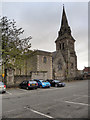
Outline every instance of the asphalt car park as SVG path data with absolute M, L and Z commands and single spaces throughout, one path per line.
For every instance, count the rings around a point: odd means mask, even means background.
M 56 119 L 59 118 L 88 118 L 88 96 L 89 98 L 88 93 L 88 81 L 86 80 L 81 80 L 83 81 L 70 82 L 66 83 L 66 86 L 64 87 L 60 87 L 58 88 L 54 87 L 43 89 L 39 88 L 36 90 L 32 90 L 18 89 L 20 88 L 14 89 L 7 89 L 6 93 L 4 94 L 2 94 L 2 117 L 5 118 L 52 118 Z

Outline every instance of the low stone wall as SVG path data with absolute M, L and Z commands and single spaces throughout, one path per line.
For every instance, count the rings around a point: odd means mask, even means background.
M 26 81 L 29 80 L 30 80 L 30 76 L 23 75 L 19 76 L 21 75 L 17 75 L 15 76 L 14 77 L 14 86 L 19 86 L 20 83 L 26 80 Z
M 47 76 L 47 71 L 32 71 L 31 74 L 31 79 L 44 79 L 44 80 L 48 79 Z

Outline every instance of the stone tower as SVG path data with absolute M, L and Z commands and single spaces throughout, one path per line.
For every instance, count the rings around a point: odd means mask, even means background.
M 61 76 L 60 74 L 62 74 L 63 78 L 74 78 L 76 76 L 77 66 L 77 58 L 74 47 L 75 39 L 72 37 L 71 32 L 70 25 L 69 27 L 68 22 L 65 11 L 64 6 L 63 7 L 63 11 L 62 16 L 61 25 L 60 29 L 58 33 L 58 36 L 55 42 L 56 44 L 56 57 L 54 54 L 53 65 L 54 69 L 56 73 L 56 77 L 57 75 L 57 74 Z M 56 68 L 55 66 L 55 64 L 59 64 L 57 65 L 56 66 L 62 68 L 60 69 Z M 59 58 L 58 59 L 58 60 L 55 59 Z M 59 76 L 58 78 L 60 78 Z M 63 72 L 60 72 L 61 71 Z

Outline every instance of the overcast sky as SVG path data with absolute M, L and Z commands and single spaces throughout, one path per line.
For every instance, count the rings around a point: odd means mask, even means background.
M 12 20 L 13 18 L 16 22 L 17 27 L 21 27 L 25 30 L 24 35 L 24 37 L 27 37 L 31 35 L 32 37 L 31 43 L 32 45 L 31 49 L 37 49 L 52 52 L 56 50 L 55 40 L 56 40 L 61 23 L 61 18 L 62 14 L 63 4 L 64 4 L 67 17 L 69 25 L 70 25 L 72 31 L 72 35 L 75 39 L 76 40 L 75 44 L 75 48 L 77 57 L 77 63 L 78 69 L 82 69 L 85 67 L 83 66 L 88 66 L 88 3 L 82 2 L 62 2 L 64 3 L 58 2 L 37 2 L 31 3 L 33 2 L 3 2 L 2 7 L 2 15 L 7 17 Z

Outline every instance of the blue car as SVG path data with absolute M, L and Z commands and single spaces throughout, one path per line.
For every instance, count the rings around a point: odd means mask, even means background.
M 46 88 L 50 88 L 51 86 L 51 85 L 48 81 L 44 80 L 34 79 L 34 82 L 35 80 L 38 84 L 38 87 Z

